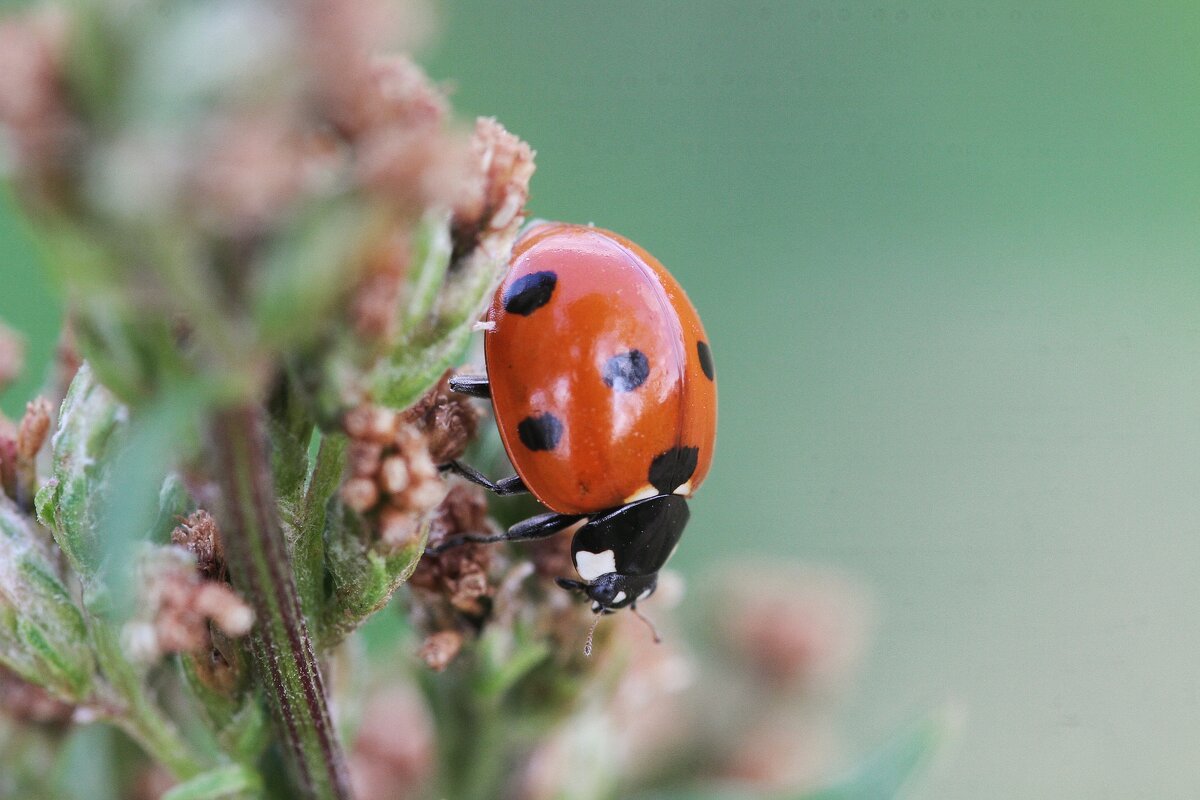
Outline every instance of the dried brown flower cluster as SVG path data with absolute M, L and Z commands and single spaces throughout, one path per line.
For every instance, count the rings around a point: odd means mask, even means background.
M 212 646 L 209 623 L 224 635 L 236 638 L 248 634 L 255 618 L 250 608 L 227 583 L 203 578 L 189 553 L 178 547 L 159 549 L 146 557 L 141 567 L 143 602 L 139 619 L 127 624 L 125 634 L 127 643 L 137 659 L 150 664 L 166 653 L 206 653 Z M 184 532 L 171 538 L 187 540 L 191 534 Z
M 471 142 L 474 171 L 472 189 L 456 210 L 454 225 L 455 252 L 462 253 L 477 247 L 491 255 L 511 242 L 524 219 L 524 210 L 528 195 L 528 185 L 534 171 L 534 153 L 528 144 L 511 134 L 495 119 L 479 118 Z
M 349 507 L 372 520 L 380 542 L 388 548 L 402 548 L 417 535 L 422 519 L 446 497 L 447 489 L 437 465 L 459 456 L 476 431 L 479 413 L 467 399 L 448 390 L 448 374 L 410 409 L 402 413 L 379 406 L 363 405 L 349 412 L 343 419 L 343 426 L 350 439 L 348 460 L 350 474 L 341 488 L 342 501 Z
M 446 600 L 453 612 L 478 620 L 488 612 L 494 588 L 488 578 L 495 547 L 486 545 L 465 544 L 437 554 L 427 554 L 420 562 L 410 582 L 413 587 Z M 495 527 L 489 519 L 486 495 L 480 487 L 455 482 L 444 501 L 435 511 L 430 526 L 429 545 L 434 548 L 451 538 L 467 533 L 484 535 L 495 532 Z M 435 628 L 449 630 L 455 627 L 442 620 Z
M 223 579 L 225 571 L 223 550 L 219 530 L 215 520 L 209 512 L 203 509 L 197 509 L 172 530 L 171 537 L 172 544 L 183 548 L 194 556 L 197 571 L 201 577 L 208 580 Z

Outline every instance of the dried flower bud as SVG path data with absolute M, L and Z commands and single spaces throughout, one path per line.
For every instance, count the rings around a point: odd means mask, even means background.
M 369 478 L 354 477 L 348 480 L 341 486 L 340 495 L 346 506 L 360 513 L 366 513 L 374 507 L 379 499 L 379 492 L 375 481 Z
M 381 459 L 383 447 L 380 443 L 359 439 L 350 440 L 347 456 L 348 464 L 351 476 L 369 478 L 379 472 L 381 465 Z
M 435 632 L 426 637 L 419 650 L 419 656 L 430 669 L 436 672 L 444 671 L 459 653 L 464 643 L 464 637 L 460 632 L 451 630 Z
M 448 370 L 440 379 L 437 384 L 418 400 L 403 416 L 404 421 L 419 427 L 427 436 L 430 456 L 434 463 L 443 464 L 461 456 L 469 443 L 476 435 L 481 414 L 476 405 L 465 396 L 449 390 L 449 382 L 454 370 Z
M 420 561 L 412 579 L 413 586 L 435 594 L 456 610 L 469 616 L 480 617 L 488 611 L 487 599 L 494 591 L 488 576 L 491 563 L 491 547 L 466 544 L 435 555 L 428 555 Z M 487 514 L 486 498 L 479 487 L 456 483 L 431 518 L 429 544 L 435 546 L 462 533 L 489 533 L 492 529 Z
M 193 606 L 199 614 L 211 620 L 221 632 L 230 637 L 237 638 L 248 634 L 253 624 L 254 614 L 250 608 L 231 587 L 224 583 L 210 582 L 202 582 L 196 590 L 193 599 Z
M 471 140 L 473 179 L 470 190 L 456 208 L 453 226 L 456 255 L 461 255 L 479 246 L 489 253 L 498 254 L 509 247 L 524 219 L 524 208 L 529 194 L 529 182 L 535 169 L 534 153 L 528 144 L 509 132 L 495 119 L 479 118 Z
M 253 622 L 253 611 L 227 584 L 202 579 L 188 555 L 181 548 L 157 548 L 149 553 L 140 566 L 144 598 L 139 617 L 126 625 L 124 637 L 127 646 L 137 659 L 149 663 L 169 652 L 203 653 L 211 649 L 212 641 L 208 626 L 210 620 L 225 636 L 240 637 L 249 632 Z
M 219 528 L 215 520 L 209 512 L 201 508 L 193 512 L 174 529 L 171 534 L 172 543 L 189 551 L 195 557 L 197 569 L 203 577 L 213 579 L 224 573 L 224 556 Z
M 21 420 L 17 435 L 17 452 L 19 457 L 26 461 L 31 461 L 35 458 L 45 441 L 50 428 L 53 410 L 48 400 L 43 397 L 39 397 L 27 404 L 25 413 Z
M 391 444 L 396 434 L 398 415 L 394 410 L 382 406 L 362 405 L 347 412 L 343 419 L 343 428 L 352 439 L 370 441 L 384 446 Z
M 414 542 L 419 533 L 421 518 L 417 512 L 401 510 L 389 505 L 385 505 L 379 515 L 379 535 L 380 543 L 388 550 L 395 551 L 405 548 Z

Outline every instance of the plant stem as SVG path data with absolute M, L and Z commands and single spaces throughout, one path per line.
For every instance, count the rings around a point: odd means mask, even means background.
M 215 412 L 209 424 L 215 455 L 215 467 L 222 496 L 221 523 L 226 560 L 234 586 L 251 605 L 257 618 L 249 641 L 257 680 L 267 697 L 293 780 L 304 796 L 315 798 L 350 798 L 350 793 L 344 759 L 328 710 L 322 677 L 300 604 L 288 554 L 279 521 L 262 409 L 249 403 Z
M 185 780 L 197 775 L 211 766 L 195 754 L 172 722 L 164 716 L 158 705 L 149 697 L 142 676 L 138 675 L 126 659 L 117 631 L 105 620 L 100 620 L 93 627 L 93 640 L 101 667 L 117 696 L 114 705 L 121 710 L 111 717 L 111 721 L 141 745 L 153 758 L 164 766 L 177 778 Z

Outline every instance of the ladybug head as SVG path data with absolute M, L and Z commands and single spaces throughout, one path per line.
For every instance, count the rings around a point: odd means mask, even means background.
M 613 572 L 599 576 L 589 583 L 565 578 L 558 578 L 556 582 L 564 589 L 581 592 L 592 601 L 592 610 L 599 614 L 607 614 L 629 606 L 650 596 L 657 588 L 657 573 L 646 575 L 629 575 Z

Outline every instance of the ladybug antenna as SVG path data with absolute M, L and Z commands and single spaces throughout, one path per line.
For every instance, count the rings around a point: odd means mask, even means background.
M 655 644 L 661 644 L 663 640 L 661 635 L 653 622 L 639 611 L 635 605 L 630 607 L 630 609 L 636 617 L 640 619 L 651 631 Z
M 583 651 L 586 657 L 590 657 L 593 650 L 593 636 L 600 620 L 602 619 L 603 615 L 599 613 L 596 614 L 596 619 L 589 630 Z

